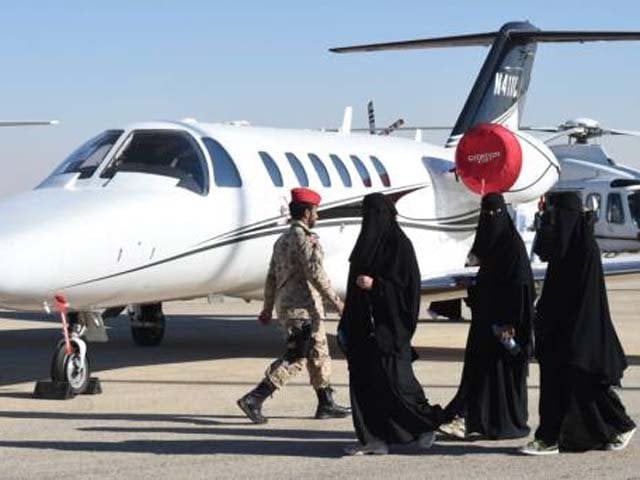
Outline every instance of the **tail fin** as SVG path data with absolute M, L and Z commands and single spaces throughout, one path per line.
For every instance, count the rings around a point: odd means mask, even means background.
M 491 48 L 462 110 L 446 143 L 446 147 L 454 147 L 467 130 L 477 124 L 486 122 L 501 124 L 512 130 L 518 130 L 536 51 L 536 43 L 512 36 L 512 32 L 535 32 L 539 30 L 528 23 L 509 23 L 504 25 L 496 35 Z
M 538 42 L 570 42 L 640 40 L 640 32 L 542 31 L 528 22 L 511 22 L 504 25 L 496 32 L 365 45 L 330 49 L 334 52 L 341 53 L 469 46 L 492 46 L 447 142 L 446 147 L 454 147 L 463 134 L 470 128 L 479 123 L 488 122 L 501 124 L 513 130 L 518 129 Z

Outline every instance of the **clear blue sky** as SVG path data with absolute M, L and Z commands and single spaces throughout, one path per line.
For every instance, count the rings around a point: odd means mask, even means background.
M 103 129 L 140 120 L 194 118 L 211 121 L 248 120 L 253 124 L 300 128 L 338 125 L 345 104 L 355 106 L 355 123 L 364 124 L 366 102 L 374 98 L 380 124 L 402 116 L 411 124 L 451 124 L 456 118 L 487 50 L 478 48 L 344 55 L 333 55 L 326 50 L 333 46 L 497 30 L 506 21 L 526 19 L 543 29 L 640 30 L 640 2 L 630 0 L 614 2 L 555 1 L 520 2 L 514 1 L 338 1 L 316 2 L 290 1 L 112 1 L 104 2 L 71 1 L 47 2 L 25 1 L 4 3 L 0 20 L 0 56 L 3 68 L 0 77 L 1 119 L 60 119 L 61 125 L 49 128 L 0 130 L 0 197 L 32 187 L 76 146 Z M 607 126 L 640 130 L 640 42 L 603 44 L 543 45 L 539 47 L 523 123 L 532 124 L 556 124 L 569 117 L 590 116 Z M 609 152 L 621 162 L 640 167 L 640 139 L 606 140 Z

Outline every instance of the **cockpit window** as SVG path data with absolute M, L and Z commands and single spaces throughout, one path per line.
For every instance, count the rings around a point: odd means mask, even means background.
M 630 193 L 628 197 L 628 201 L 630 213 L 638 228 L 640 228 L 640 191 Z
M 179 179 L 178 186 L 200 194 L 207 194 L 209 186 L 206 164 L 202 153 L 193 139 L 186 132 L 172 131 L 136 131 L 126 141 L 125 145 L 110 164 L 105 168 L 101 176 L 105 178 L 111 178 L 118 172 L 134 172 L 168 176 Z
M 213 167 L 215 182 L 218 187 L 242 187 L 242 182 L 241 177 L 233 160 L 224 147 L 216 141 L 208 137 L 202 139 L 210 155 Z
M 123 130 L 107 130 L 86 142 L 71 153 L 53 173 L 51 176 L 68 173 L 80 173 L 79 178 L 90 178 L 102 162 L 113 146 L 123 133 Z
M 622 201 L 620 194 L 616 193 L 609 193 L 607 200 L 607 222 L 615 224 L 624 224 L 625 222 L 623 206 Z

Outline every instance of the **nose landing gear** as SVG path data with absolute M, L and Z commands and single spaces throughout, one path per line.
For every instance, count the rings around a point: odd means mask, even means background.
M 53 382 L 68 382 L 72 395 L 84 394 L 89 386 L 91 376 L 90 361 L 87 352 L 87 346 L 83 339 L 72 334 L 70 341 L 72 351 L 68 353 L 64 339 L 61 339 L 56 347 L 52 360 L 51 369 L 51 378 Z
M 63 331 L 63 338 L 59 340 L 54 351 L 51 364 L 51 381 L 37 381 L 33 397 L 51 399 L 68 399 L 80 394 L 97 394 L 102 392 L 99 379 L 91 377 L 90 361 L 87 352 L 87 345 L 82 337 L 87 331 L 86 317 L 76 313 L 66 313 L 66 306 L 60 309 Z

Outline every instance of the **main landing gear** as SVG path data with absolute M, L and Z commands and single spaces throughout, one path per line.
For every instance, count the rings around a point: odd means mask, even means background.
M 135 305 L 128 307 L 128 312 L 131 323 L 132 336 L 135 343 L 140 346 L 157 346 L 162 342 L 165 331 L 165 317 L 162 311 L 162 303 L 155 303 L 153 304 Z

